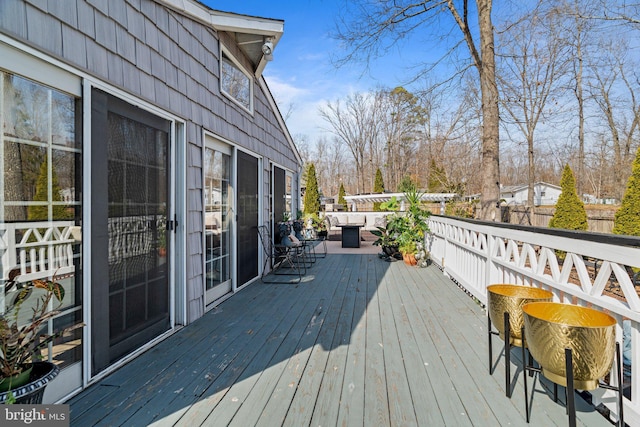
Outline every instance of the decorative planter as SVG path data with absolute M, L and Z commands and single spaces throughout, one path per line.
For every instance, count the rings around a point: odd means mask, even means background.
M 403 254 L 403 259 L 406 265 L 415 266 L 417 263 L 417 261 L 414 254 L 412 254 L 406 253 L 408 254 Z
M 523 305 L 525 329 L 525 338 L 531 353 L 541 366 L 543 375 L 552 382 L 567 387 L 565 349 L 572 349 L 574 389 L 591 390 L 598 388 L 598 381 L 610 372 L 615 352 L 615 332 L 616 320 L 612 316 L 595 309 L 575 305 L 546 302 L 536 302 Z
M 9 393 L 12 393 L 16 400 L 16 404 L 41 404 L 45 388 L 49 382 L 55 378 L 59 374 L 59 369 L 55 364 L 48 362 L 34 362 L 30 377 L 28 383 L 24 385 L 5 392 L 0 393 L 0 404 L 7 401 Z
M 0 381 L 0 392 L 5 392 L 12 388 L 17 388 L 26 384 L 29 383 L 33 367 L 32 365 L 20 373 L 15 375 L 11 377 L 5 378 Z
M 394 256 L 398 251 L 398 247 L 396 246 L 382 246 L 382 249 L 385 254 L 390 257 Z
M 487 287 L 488 311 L 492 323 L 499 333 L 500 337 L 505 341 L 504 314 L 506 311 L 509 315 L 510 332 L 509 343 L 518 347 L 522 347 L 522 339 L 521 332 L 524 322 L 522 310 L 522 306 L 530 302 L 543 301 L 552 301 L 553 294 L 549 291 L 529 286 L 510 284 L 495 284 Z

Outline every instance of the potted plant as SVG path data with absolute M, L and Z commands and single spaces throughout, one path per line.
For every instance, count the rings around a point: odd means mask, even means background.
M 395 258 L 399 251 L 397 239 L 401 231 L 402 225 L 402 217 L 396 214 L 386 216 L 386 227 L 378 227 L 370 232 L 377 237 L 377 240 L 373 242 L 373 245 L 380 246 L 383 252 L 380 257 L 390 258 L 391 257 Z
M 417 264 L 417 261 L 415 256 L 417 251 L 417 242 L 411 237 L 409 238 L 403 239 L 399 246 L 399 250 L 403 257 L 404 262 L 409 265 L 413 266 Z
M 167 253 L 166 231 L 163 229 L 159 229 L 158 232 L 158 245 L 157 249 L 159 257 L 166 257 Z
M 422 206 L 422 194 L 416 190 L 411 190 L 404 193 L 405 200 L 409 203 L 409 209 L 405 212 L 391 215 L 388 219 L 387 230 L 391 227 L 391 236 L 395 237 L 395 241 L 402 256 L 405 262 L 410 265 L 414 265 L 418 264 L 418 260 L 422 260 L 421 265 L 427 266 L 428 253 L 424 245 L 424 238 L 429 229 L 427 222 L 430 212 L 426 211 Z
M 72 330 L 85 325 L 81 323 L 47 334 L 47 322 L 58 314 L 64 298 L 65 292 L 61 284 L 53 280 L 35 280 L 24 282 L 19 281 L 19 275 L 15 269 L 9 274 L 9 279 L 5 284 L 5 296 L 7 303 L 5 312 L 0 315 L 0 403 L 41 403 L 45 387 L 58 373 L 58 368 L 52 363 L 40 360 L 40 351 L 55 339 Z M 25 314 L 20 310 L 30 308 L 31 315 Z
M 318 214 L 305 214 L 305 221 L 307 224 L 307 229 L 313 229 L 313 233 L 318 238 L 322 239 L 327 237 L 328 233 L 327 228 L 327 223 L 324 217 L 321 218 Z

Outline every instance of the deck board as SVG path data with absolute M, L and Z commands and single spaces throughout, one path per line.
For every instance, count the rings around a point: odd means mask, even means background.
M 353 312 L 350 325 L 351 335 L 346 354 L 342 388 L 340 392 L 340 401 L 336 426 L 352 426 L 363 425 L 365 392 L 364 386 L 365 370 L 366 316 L 359 316 L 354 313 L 365 313 L 367 302 L 367 288 L 373 286 L 375 282 L 375 269 L 370 268 L 371 258 L 361 257 L 358 271 L 357 282 L 353 284 L 354 299 Z
M 111 425 L 197 426 L 201 425 L 262 426 L 370 426 L 416 425 L 420 426 L 524 425 L 524 396 L 518 348 L 512 354 L 513 397 L 509 400 L 504 394 L 504 360 L 501 339 L 494 337 L 494 373 L 489 375 L 486 312 L 434 266 L 422 269 L 380 260 L 376 255 L 347 253 L 319 259 L 300 284 L 252 284 L 197 320 L 70 400 L 72 426 Z M 531 413 L 532 425 L 568 425 L 563 405 L 555 403 L 537 380 Z M 588 426 L 607 425 L 603 418 L 579 398 L 578 424 Z

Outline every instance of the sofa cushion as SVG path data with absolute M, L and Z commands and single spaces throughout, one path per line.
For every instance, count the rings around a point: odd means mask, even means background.
M 378 216 L 377 218 L 376 216 L 373 225 L 375 227 L 386 227 L 387 223 L 386 218 L 385 216 Z
M 338 221 L 336 225 L 341 224 L 348 224 L 348 215 L 344 214 L 336 213 L 338 214 L 334 214 L 334 217 L 337 218 L 337 222 Z
M 348 224 L 363 224 L 363 226 L 366 222 L 366 218 L 365 215 L 361 214 L 356 214 L 358 215 L 352 215 L 348 217 Z

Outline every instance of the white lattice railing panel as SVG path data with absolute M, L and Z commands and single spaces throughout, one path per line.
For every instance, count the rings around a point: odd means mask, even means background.
M 8 223 L 0 224 L 0 260 L 2 268 L 2 280 L 8 279 L 10 272 L 15 269 L 19 270 L 21 280 L 26 281 L 36 279 L 48 278 L 54 275 L 58 276 L 72 273 L 74 269 L 74 261 L 73 246 L 79 233 L 73 221 L 56 221 L 48 222 Z
M 631 425 L 640 425 L 640 306 L 639 287 L 634 282 L 632 270 L 640 267 L 640 239 L 525 227 L 512 227 L 486 222 L 460 220 L 446 217 L 432 216 L 429 224 L 431 232 L 427 239 L 433 261 L 481 302 L 486 304 L 486 287 L 494 283 L 513 283 L 544 288 L 553 292 L 555 301 L 590 306 L 608 312 L 618 320 L 617 336 L 619 341 L 623 340 L 623 322 L 629 327 L 630 333 L 625 342 L 630 342 L 632 360 L 638 360 L 639 367 L 631 370 L 632 401 L 625 398 L 625 421 Z M 599 389 L 592 393 L 596 402 L 603 402 L 615 413 L 615 400 L 612 392 Z

